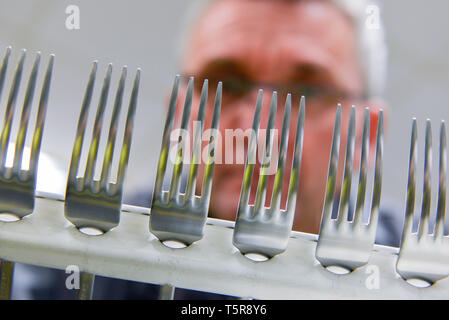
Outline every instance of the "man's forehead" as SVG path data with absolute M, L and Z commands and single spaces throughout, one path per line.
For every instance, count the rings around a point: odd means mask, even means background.
M 289 50 L 295 50 L 295 43 L 301 46 L 307 45 L 312 56 L 316 44 L 322 52 L 330 51 L 334 56 L 345 55 L 354 51 L 354 30 L 349 18 L 334 5 L 326 0 L 302 0 L 292 1 L 270 0 L 217 0 L 203 15 L 196 26 L 190 42 L 190 50 L 187 60 L 196 65 L 200 60 L 219 59 L 221 54 L 231 59 L 234 55 L 240 55 L 246 46 L 259 47 L 268 51 L 270 46 L 278 46 L 289 47 Z

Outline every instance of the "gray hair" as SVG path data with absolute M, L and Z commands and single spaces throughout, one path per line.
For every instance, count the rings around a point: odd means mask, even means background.
M 357 36 L 358 44 L 358 54 L 360 61 L 364 83 L 365 91 L 369 98 L 382 97 L 385 89 L 387 70 L 387 48 L 386 44 L 383 24 L 380 15 L 380 7 L 376 0 L 328 0 L 336 5 L 351 18 L 354 24 Z M 183 49 L 187 48 L 188 37 L 192 30 L 195 22 L 207 9 L 211 4 L 219 0 L 195 0 L 194 2 L 186 13 L 184 27 L 180 35 L 178 50 L 178 57 L 181 57 Z

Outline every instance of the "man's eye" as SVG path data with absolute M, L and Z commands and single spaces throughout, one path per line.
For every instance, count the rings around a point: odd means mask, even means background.
M 238 79 L 232 78 L 234 79 L 223 79 L 223 91 L 224 91 L 231 94 L 238 94 L 238 95 L 246 93 L 251 87 L 252 86 L 248 84 L 248 82 Z

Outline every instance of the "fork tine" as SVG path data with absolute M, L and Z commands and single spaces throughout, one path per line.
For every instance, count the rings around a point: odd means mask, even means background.
M 124 136 L 120 155 L 120 159 L 118 168 L 117 181 L 117 188 L 116 192 L 121 192 L 123 186 L 125 173 L 129 158 L 134 119 L 136 111 L 137 105 L 138 94 L 140 82 L 141 73 L 141 69 L 138 68 L 135 76 L 129 105 L 128 110 L 127 118 L 125 126 L 125 132 Z
M 424 172 L 424 178 L 423 193 L 422 206 L 421 217 L 419 227 L 418 239 L 421 239 L 423 235 L 427 234 L 429 229 L 428 220 L 430 215 L 431 199 L 431 181 L 432 159 L 432 140 L 431 121 L 427 118 L 426 124 L 425 147 Z
M 239 202 L 239 212 L 247 212 L 247 210 L 240 211 L 240 209 L 248 205 L 252 180 L 253 176 L 253 171 L 256 160 L 257 154 L 257 142 L 260 123 L 261 118 L 261 114 L 263 99 L 263 91 L 261 88 L 258 93 L 255 111 L 253 119 L 251 135 L 249 140 L 246 163 L 244 171 L 244 176 L 242 184 L 241 194 Z
M 28 83 L 25 95 L 24 103 L 21 116 L 19 128 L 17 135 L 15 148 L 14 163 L 13 167 L 16 172 L 19 172 L 21 168 L 24 146 L 28 125 L 30 113 L 31 104 L 33 99 L 36 83 L 40 60 L 41 57 L 40 52 L 37 52 L 36 56 Z
M 196 184 L 198 169 L 198 165 L 200 161 L 201 157 L 201 151 L 202 135 L 203 131 L 205 114 L 208 97 L 208 80 L 206 79 L 203 84 L 200 102 L 198 114 L 197 119 L 197 125 L 195 129 L 194 136 L 193 148 L 192 152 L 191 161 L 188 180 L 186 188 L 186 192 L 185 201 L 192 201 L 195 195 Z
M 339 224 L 348 219 L 349 213 L 349 204 L 351 192 L 352 177 L 353 165 L 354 149 L 355 141 L 355 106 L 352 106 L 350 114 L 350 118 L 348 128 L 347 144 L 346 148 L 345 165 L 344 175 L 341 194 L 339 212 L 338 210 L 337 223 Z
M 72 154 L 69 171 L 68 184 L 75 184 L 81 155 L 81 151 L 83 143 L 87 120 L 89 108 L 92 98 L 95 80 L 98 62 L 94 60 L 92 67 L 89 78 L 82 104 L 82 106 L 77 126 L 77 130 L 74 144 Z
M 170 99 L 169 106 L 166 119 L 163 133 L 162 144 L 159 158 L 158 162 L 157 171 L 153 196 L 158 198 L 161 194 L 163 182 L 165 174 L 170 144 L 170 135 L 173 124 L 175 113 L 177 101 L 178 92 L 180 80 L 180 76 L 177 75 L 174 82 Z
M 288 94 L 286 99 L 284 115 L 281 132 L 281 138 L 279 150 L 279 154 L 277 166 L 278 166 L 275 177 L 274 186 L 271 203 L 271 213 L 275 215 L 279 215 L 280 211 L 281 198 L 281 194 L 283 182 L 286 156 L 288 145 L 289 131 L 290 127 L 291 105 L 292 103 L 291 94 Z
M 328 175 L 326 186 L 325 200 L 323 208 L 323 212 L 322 219 L 321 228 L 326 228 L 331 219 L 333 206 L 334 196 L 338 166 L 339 152 L 340 147 L 341 125 L 341 104 L 338 105 L 334 127 L 333 135 L 330 158 L 329 164 Z
M 287 212 L 287 216 L 289 219 L 293 219 L 296 205 L 297 194 L 299 185 L 299 177 L 301 165 L 303 145 L 304 134 L 305 112 L 305 98 L 306 97 L 302 96 L 300 102 L 300 109 L 298 118 L 297 122 L 295 142 L 294 151 L 294 156 L 290 179 L 289 187 L 286 210 Z
M 19 90 L 20 83 L 23 70 L 24 62 L 27 50 L 23 49 L 16 71 L 14 75 L 13 83 L 10 90 L 5 113 L 5 118 L 3 127 L 2 132 L 0 138 L 0 153 L 1 151 L 0 160 L 0 168 L 4 167 L 6 160 L 7 153 L 7 149 L 9 142 L 11 128 L 14 114 L 15 106 Z
M 416 118 L 413 118 L 412 127 L 411 141 L 409 163 L 409 168 L 407 189 L 406 206 L 406 212 L 403 232 L 402 239 L 402 244 L 406 242 L 411 234 L 413 225 L 413 220 L 415 205 L 416 183 L 417 154 L 417 122 Z
M 1 67 L 0 68 L 0 99 L 4 85 L 6 78 L 6 73 L 10 56 L 12 49 L 12 47 L 10 46 L 8 47 L 7 48 L 5 54 L 3 58 Z
M 260 171 L 259 180 L 257 188 L 254 211 L 257 214 L 262 207 L 262 210 L 265 204 L 267 187 L 268 181 L 268 170 L 270 166 L 271 162 L 272 146 L 273 140 L 273 136 L 272 132 L 274 128 L 275 124 L 276 115 L 277 109 L 277 92 L 273 91 L 270 107 L 270 112 L 268 121 L 267 125 L 266 138 L 262 166 Z
M 201 200 L 204 204 L 209 202 L 212 184 L 212 180 L 214 167 L 214 163 L 215 157 L 218 137 L 215 135 L 210 138 L 209 144 L 208 157 L 203 180 L 203 185 L 201 193 Z M 211 126 L 211 132 L 218 133 L 221 108 L 222 98 L 222 82 L 218 82 L 214 108 L 212 121 Z
M 100 99 L 97 110 L 94 125 L 91 142 L 88 155 L 84 178 L 84 183 L 85 187 L 92 186 L 93 188 L 94 172 L 96 162 L 99 143 L 105 107 L 107 102 L 107 98 L 109 90 L 112 71 L 112 64 L 109 64 L 102 88 Z
M 369 107 L 365 109 L 364 117 L 363 130 L 361 151 L 360 166 L 359 180 L 357 196 L 356 205 L 356 209 L 354 215 L 353 221 L 354 221 L 353 225 L 354 227 L 358 226 L 360 221 L 362 221 L 363 212 L 365 201 L 367 178 L 367 170 L 369 154 L 369 144 L 370 136 L 369 138 L 370 126 L 370 114 Z
M 169 193 L 169 199 L 174 201 L 179 193 L 180 183 L 180 178 L 182 173 L 183 159 L 184 154 L 186 150 L 185 149 L 186 143 L 185 139 L 180 136 L 179 135 L 178 142 L 180 142 L 181 146 L 178 145 L 177 155 L 176 162 L 174 165 L 172 178 Z M 188 86 L 183 112 L 180 129 L 183 131 L 187 130 L 189 123 L 193 94 L 193 90 L 194 80 L 192 76 L 189 81 Z
M 446 131 L 445 122 L 442 120 L 440 128 L 440 137 L 439 160 L 439 189 L 438 193 L 437 216 L 435 234 L 435 239 L 441 239 L 444 234 L 444 226 L 446 211 L 446 197 L 447 193 L 446 188 L 446 176 L 447 160 L 447 156 Z
M 121 77 L 120 77 L 118 89 L 115 98 L 114 105 L 109 131 L 106 149 L 102 168 L 100 184 L 100 189 L 106 188 L 109 180 L 114 150 L 117 131 L 118 121 L 119 116 L 122 104 L 123 94 L 127 73 L 127 68 L 125 65 L 122 69 Z
M 379 211 L 381 195 L 382 177 L 382 170 L 383 162 L 382 164 L 383 152 L 383 111 L 380 109 L 377 129 L 376 146 L 375 171 L 373 194 L 372 199 L 371 212 L 369 220 L 369 228 L 374 238 L 377 225 Z

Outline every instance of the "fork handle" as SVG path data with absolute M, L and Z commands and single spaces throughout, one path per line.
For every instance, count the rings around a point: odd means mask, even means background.
M 4 260 L 0 261 L 0 300 L 10 300 L 11 296 L 12 287 L 12 283 L 14 270 L 14 262 L 12 262 Z
M 80 288 L 78 292 L 77 299 L 80 300 L 92 300 L 95 276 L 94 274 L 84 272 L 80 272 Z

